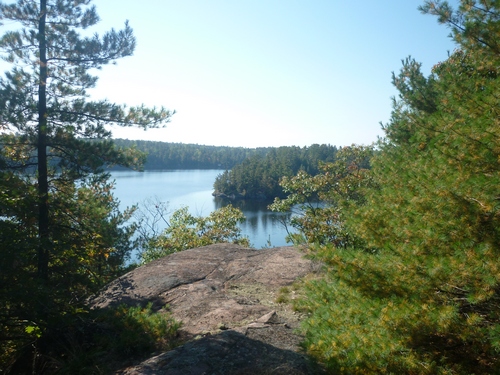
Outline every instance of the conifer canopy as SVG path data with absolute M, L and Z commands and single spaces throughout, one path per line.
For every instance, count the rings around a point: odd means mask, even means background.
M 500 3 L 496 1 L 477 1 L 463 0 L 455 11 L 446 1 L 427 1 L 421 10 L 438 16 L 440 21 L 450 27 L 457 46 L 447 60 L 435 65 L 427 78 L 421 73 L 420 64 L 412 58 L 404 59 L 401 71 L 392 78 L 400 96 L 395 98 L 391 120 L 383 126 L 386 137 L 376 144 L 376 151 L 370 161 L 369 183 L 351 187 L 363 198 L 353 204 L 339 198 L 335 204 L 344 209 L 341 223 L 358 241 L 348 249 L 330 244 L 309 246 L 311 255 L 327 264 L 325 276 L 307 284 L 308 295 L 299 305 L 311 314 L 304 326 L 307 336 L 306 348 L 336 373 L 453 374 L 500 373 L 500 189 L 500 56 L 498 46 L 500 38 Z

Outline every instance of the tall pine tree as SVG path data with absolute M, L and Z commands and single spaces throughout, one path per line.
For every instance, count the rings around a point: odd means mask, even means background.
M 477 1 L 463 0 L 456 11 L 443 1 L 428 1 L 421 10 L 440 16 L 439 20 L 449 25 L 459 48 L 445 61 L 435 66 L 429 78 L 423 75 L 417 62 L 411 58 L 404 60 L 400 75 L 395 75 L 393 81 L 399 92 L 390 121 L 384 127 L 387 136 L 378 145 L 378 151 L 372 160 L 371 176 L 376 188 L 369 187 L 360 191 L 364 198 L 358 206 L 350 206 L 345 214 L 347 230 L 364 240 L 365 247 L 345 249 L 327 245 L 314 248 L 315 256 L 326 263 L 326 277 L 308 284 L 308 296 L 303 305 L 311 314 L 305 323 L 308 349 L 332 369 L 342 373 L 477 374 L 500 372 L 500 269 L 498 260 L 500 245 L 500 56 L 496 46 L 500 36 L 500 3 L 496 1 Z
M 93 139 L 108 139 L 112 133 L 104 126 L 111 123 L 126 126 L 156 127 L 167 122 L 172 113 L 164 109 L 156 110 L 143 107 L 128 108 L 105 101 L 89 101 L 86 90 L 95 86 L 97 78 L 91 74 L 93 70 L 123 57 L 132 55 L 135 47 L 135 41 L 132 30 L 127 23 L 122 31 L 112 30 L 102 36 L 82 37 L 77 29 L 86 29 L 99 21 L 95 7 L 88 7 L 90 0 L 51 0 L 30 1 L 20 0 L 13 4 L 0 4 L 0 20 L 17 22 L 21 27 L 5 33 L 0 40 L 0 46 L 4 59 L 16 65 L 0 83 L 1 118 L 6 129 L 16 134 L 16 138 L 10 137 L 4 147 L 10 149 L 23 150 L 23 158 L 17 158 L 15 167 L 21 170 L 36 164 L 38 199 L 38 235 L 39 239 L 38 272 L 40 278 L 48 280 L 52 241 L 50 217 L 50 182 L 57 172 L 57 180 L 71 183 L 78 179 L 83 179 L 90 173 L 100 171 L 101 167 L 111 163 L 131 164 L 132 160 L 112 146 L 112 142 L 89 142 Z
M 111 30 L 103 35 L 88 36 L 87 29 L 100 21 L 91 0 L 19 0 L 10 4 L 0 3 L 0 19 L 8 30 L 0 39 L 1 58 L 14 66 L 0 81 L 0 252 L 0 310 L 0 361 L 20 345 L 43 337 L 62 323 L 61 319 L 84 307 L 84 297 L 115 275 L 130 250 L 129 241 L 132 228 L 127 229 L 124 225 L 129 213 L 121 214 L 111 193 L 112 185 L 107 182 L 105 167 L 115 164 L 137 167 L 144 158 L 140 153 L 116 148 L 111 140 L 110 126 L 160 127 L 166 124 L 173 113 L 163 108 L 129 107 L 108 102 L 90 100 L 87 90 L 95 86 L 98 78 L 92 74 L 103 66 L 133 53 L 135 46 L 133 31 L 128 24 L 120 31 Z

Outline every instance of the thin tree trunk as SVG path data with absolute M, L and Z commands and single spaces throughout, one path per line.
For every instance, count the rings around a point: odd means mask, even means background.
M 46 281 L 49 277 L 48 272 L 50 242 L 49 227 L 48 185 L 47 146 L 47 101 L 46 97 L 47 71 L 46 40 L 45 32 L 47 5 L 47 0 L 40 0 L 40 14 L 38 31 L 39 33 L 39 50 L 40 62 L 39 71 L 38 112 L 38 142 L 37 146 L 38 168 L 38 196 L 39 216 L 38 220 L 39 230 L 38 271 L 38 276 Z

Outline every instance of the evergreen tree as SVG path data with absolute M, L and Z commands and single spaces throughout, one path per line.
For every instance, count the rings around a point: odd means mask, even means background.
M 90 0 L 66 1 L 52 1 L 48 0 L 30 1 L 20 0 L 13 4 L 0 4 L 0 19 L 19 23 L 21 28 L 6 32 L 0 40 L 0 47 L 4 53 L 2 58 L 16 65 L 1 82 L 1 117 L 6 128 L 20 135 L 15 147 L 27 152 L 31 162 L 36 161 L 38 200 L 38 235 L 39 239 L 38 270 L 40 278 L 48 280 L 51 242 L 51 225 L 49 221 L 49 199 L 51 175 L 49 158 L 57 159 L 58 179 L 71 182 L 84 177 L 90 172 L 94 172 L 107 163 L 129 163 L 133 162 L 114 149 L 111 143 L 89 143 L 89 139 L 110 138 L 110 132 L 105 128 L 104 124 L 135 125 L 144 127 L 160 125 L 168 120 L 171 113 L 163 109 L 158 111 L 140 107 L 126 109 L 122 106 L 104 101 L 88 101 L 86 90 L 95 86 L 97 78 L 91 75 L 91 71 L 122 57 L 131 55 L 135 47 L 135 41 L 132 30 L 127 23 L 122 31 L 111 31 L 102 36 L 83 37 L 78 34 L 78 29 L 85 29 L 99 22 L 95 7 L 88 7 Z M 35 154 L 30 153 L 32 147 Z
M 440 21 L 449 24 L 459 47 L 447 60 L 435 66 L 429 78 L 423 75 L 417 62 L 410 58 L 404 61 L 402 70 L 393 80 L 399 92 L 390 121 L 384 127 L 386 138 L 381 141 L 372 162 L 371 176 L 376 187 L 361 188 L 362 201 L 348 208 L 344 216 L 347 230 L 363 240 L 364 245 L 346 249 L 331 245 L 311 247 L 313 256 L 326 264 L 326 276 L 307 284 L 308 296 L 300 305 L 311 314 L 305 324 L 308 349 L 333 370 L 343 373 L 470 374 L 498 373 L 500 369 L 500 274 L 498 264 L 498 251 L 500 247 L 500 149 L 499 77 L 500 56 L 495 45 L 500 37 L 500 4 L 496 1 L 463 1 L 456 12 L 445 2 L 428 1 L 422 10 L 439 15 Z
M 364 198 L 360 193 L 361 189 L 371 185 L 372 181 L 369 175 L 369 162 L 374 150 L 370 147 L 353 145 L 339 149 L 336 154 L 336 162 L 319 163 L 320 173 L 312 176 L 302 170 L 294 177 L 282 177 L 280 184 L 287 195 L 285 199 L 276 198 L 269 208 L 273 211 L 293 213 L 290 220 L 290 225 L 298 231 L 289 235 L 287 240 L 296 244 L 301 244 L 305 243 L 319 245 L 333 244 L 338 248 L 345 248 L 355 246 L 358 241 L 345 227 L 344 211 L 351 205 L 361 203 Z
M 116 164 L 136 167 L 144 159 L 140 153 L 116 148 L 110 139 L 111 133 L 105 125 L 152 127 L 163 126 L 173 114 L 165 109 L 149 109 L 143 106 L 129 108 L 106 101 L 90 101 L 86 92 L 98 82 L 93 71 L 122 57 L 131 55 L 136 47 L 133 32 L 128 24 L 120 31 L 112 30 L 102 36 L 83 37 L 79 32 L 96 24 L 100 20 L 90 0 L 45 0 L 35 1 L 19 0 L 11 4 L 0 4 L 0 19 L 10 29 L 0 39 L 2 58 L 15 66 L 0 81 L 0 247 L 2 254 L 0 263 L 1 343 L 0 360 L 11 355 L 15 349 L 24 346 L 29 352 L 34 346 L 40 355 L 48 352 L 51 333 L 82 308 L 87 295 L 119 272 L 130 250 L 129 239 L 133 228 L 123 226 L 131 212 L 119 213 L 103 168 Z M 29 371 L 38 372 L 36 366 Z
M 318 174 L 318 162 L 334 161 L 337 150 L 336 146 L 324 145 L 311 145 L 313 146 L 301 148 L 296 146 L 288 147 L 271 148 L 265 155 L 258 153 L 251 155 L 240 164 L 219 176 L 214 183 L 215 194 L 230 196 L 246 199 L 252 199 L 271 200 L 276 197 L 284 198 L 285 194 L 279 184 L 281 178 L 286 177 L 291 177 L 300 170 L 304 170 L 313 175 Z

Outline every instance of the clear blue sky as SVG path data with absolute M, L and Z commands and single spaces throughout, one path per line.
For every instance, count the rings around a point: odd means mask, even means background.
M 116 66 L 107 66 L 99 73 L 100 79 L 92 96 L 130 105 L 164 106 L 177 111 L 167 128 L 149 131 L 112 129 L 114 137 L 200 144 L 253 147 L 294 145 L 307 146 L 317 142 L 335 145 L 370 144 L 382 133 L 379 123 L 388 121 L 391 110 L 391 97 L 397 94 L 391 83 L 391 71 L 399 72 L 401 60 L 410 55 L 423 64 L 423 70 L 427 75 L 434 64 L 445 59 L 454 46 L 446 27 L 438 25 L 435 17 L 423 15 L 416 9 L 423 1 L 413 0 L 369 0 L 351 1 L 329 0 L 122 0 L 118 2 L 94 0 L 101 19 L 96 31 L 122 27 L 125 20 L 129 20 L 137 38 L 137 48 L 134 56 L 120 60 Z

